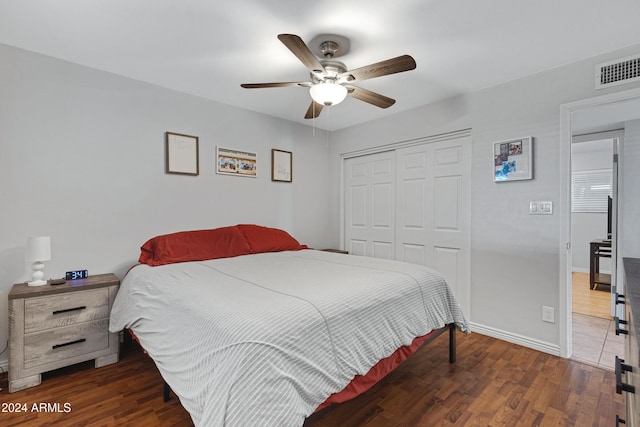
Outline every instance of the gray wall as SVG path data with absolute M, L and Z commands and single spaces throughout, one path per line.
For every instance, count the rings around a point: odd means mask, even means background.
M 82 268 L 94 273 L 114 272 L 120 276 L 137 261 L 140 245 L 155 235 L 183 230 L 209 228 L 240 223 L 255 223 L 282 228 L 312 247 L 325 247 L 333 242 L 327 232 L 329 189 L 327 185 L 329 154 L 326 132 L 288 122 L 32 53 L 0 44 L 0 351 L 7 340 L 7 294 L 13 284 L 28 279 L 30 271 L 23 258 L 28 235 L 51 235 L 53 260 L 46 263 L 46 278 L 63 276 L 65 271 Z M 165 175 L 164 131 L 197 135 L 200 139 L 200 176 Z M 254 151 L 258 154 L 258 179 L 215 175 L 215 145 Z M 271 148 L 293 151 L 293 183 L 271 182 L 270 175 Z M 0 366 L 7 357 L 6 351 L 0 358 Z
M 533 216 L 528 214 L 529 201 L 550 200 L 558 209 L 562 191 L 560 184 L 560 106 L 566 103 L 640 86 L 636 83 L 598 91 L 594 89 L 594 64 L 640 53 L 640 45 L 520 79 L 379 120 L 332 133 L 332 176 L 340 176 L 341 154 L 378 146 L 468 128 L 472 129 L 472 159 L 471 290 L 471 320 L 475 329 L 555 351 L 560 345 L 560 322 L 553 324 L 542 322 L 542 305 L 554 307 L 558 315 L 560 301 L 559 288 L 560 231 L 560 215 L 556 212 L 549 216 Z M 497 184 L 492 179 L 492 142 L 525 136 L 534 136 L 534 180 Z M 333 179 L 333 228 L 336 234 L 340 231 L 340 181 Z M 637 141 L 627 144 L 625 155 L 629 154 L 629 162 L 637 162 Z M 638 235 L 639 224 L 635 224 L 630 231 Z M 624 209 L 638 209 L 634 205 Z M 626 247 L 634 246 L 629 241 Z

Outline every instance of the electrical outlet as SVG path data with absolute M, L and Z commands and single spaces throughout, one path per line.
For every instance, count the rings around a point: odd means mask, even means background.
M 555 323 L 554 307 L 543 306 L 542 309 L 542 320 L 545 322 L 551 323 Z

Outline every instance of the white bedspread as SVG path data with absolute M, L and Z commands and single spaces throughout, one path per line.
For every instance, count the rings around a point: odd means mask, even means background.
M 241 256 L 201 262 L 182 263 L 156 267 L 141 265 L 131 270 L 123 280 L 111 313 L 110 331 L 116 332 L 128 327 L 132 329 L 197 426 L 301 426 L 308 415 L 330 395 L 343 389 L 356 374 L 365 374 L 374 364 L 414 338 L 453 322 L 465 332 L 467 324 L 449 288 L 439 274 L 425 267 L 393 261 L 307 250 Z

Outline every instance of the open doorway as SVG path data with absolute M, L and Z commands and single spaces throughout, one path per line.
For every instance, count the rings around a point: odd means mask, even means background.
M 624 128 L 602 131 L 595 131 L 573 135 L 571 146 L 571 243 L 572 251 L 571 262 L 573 359 L 611 370 L 614 369 L 615 354 L 621 354 L 624 348 L 624 338 L 615 334 L 613 313 L 611 303 L 612 280 L 615 276 L 615 265 L 612 260 L 617 239 L 614 233 L 617 198 L 617 167 L 614 153 L 624 135 Z
M 611 280 L 615 265 L 611 263 L 612 247 L 613 213 L 617 200 L 617 178 L 613 174 L 618 172 L 614 165 L 614 149 L 624 137 L 624 128 L 608 131 L 574 135 L 572 139 L 571 152 L 571 245 L 572 249 L 571 266 L 573 285 L 572 311 L 596 317 L 610 319 L 613 315 L 610 302 Z
M 560 163 L 562 170 L 560 181 L 562 192 L 560 202 L 560 249 L 559 253 L 560 269 L 560 314 L 559 318 L 560 336 L 560 356 L 571 357 L 573 352 L 572 299 L 572 257 L 571 234 L 572 230 L 571 217 L 571 154 L 572 136 L 593 132 L 594 127 L 600 130 L 625 129 L 624 140 L 619 147 L 618 165 L 620 181 L 618 185 L 618 204 L 621 213 L 614 212 L 619 221 L 617 225 L 618 248 L 628 248 L 635 243 L 625 234 L 625 229 L 635 227 L 634 223 L 630 221 L 631 207 L 634 202 L 625 194 L 630 194 L 631 188 L 638 179 L 633 167 L 624 168 L 626 148 L 630 148 L 632 153 L 637 149 L 640 132 L 640 89 L 631 89 L 561 105 L 560 111 L 561 127 Z M 623 294 L 622 265 L 623 250 L 618 251 L 616 247 L 612 247 L 612 271 L 620 273 L 618 278 L 612 278 L 612 289 Z M 618 305 L 616 315 L 622 317 L 622 307 Z

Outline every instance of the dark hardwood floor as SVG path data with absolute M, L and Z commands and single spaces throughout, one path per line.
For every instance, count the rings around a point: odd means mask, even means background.
M 173 394 L 170 402 L 164 403 L 162 397 L 162 380 L 153 362 L 141 350 L 137 343 L 122 347 L 119 363 L 95 369 L 91 361 L 43 374 L 41 385 L 18 392 L 9 394 L 5 383 L 1 385 L 0 400 L 3 408 L 11 403 L 26 404 L 27 412 L 0 413 L 0 425 L 4 427 L 15 426 L 145 426 L 193 426 L 190 417 Z M 34 404 L 59 403 L 61 412 L 39 412 L 31 410 Z M 64 412 L 64 403 L 70 405 L 70 411 Z
M 563 359 L 477 334 L 465 335 L 458 333 L 458 361 L 451 366 L 447 361 L 447 333 L 421 349 L 402 365 L 366 393 L 351 401 L 328 408 L 310 417 L 304 427 L 445 426 L 615 426 L 615 415 L 624 413 L 623 396 L 616 394 L 614 373 L 570 360 Z M 3 410 L 13 409 L 10 404 L 26 404 L 28 412 L 16 413 L 0 412 L 0 426 L 193 426 L 188 414 L 180 405 L 175 395 L 167 404 L 162 401 L 162 382 L 153 363 L 135 344 L 122 350 L 120 363 L 94 370 L 91 362 L 45 374 L 41 386 L 10 394 L 6 391 L 6 380 L 1 383 L 0 402 Z M 32 412 L 33 403 L 60 404 L 60 412 Z M 65 412 L 65 402 L 70 411 Z

